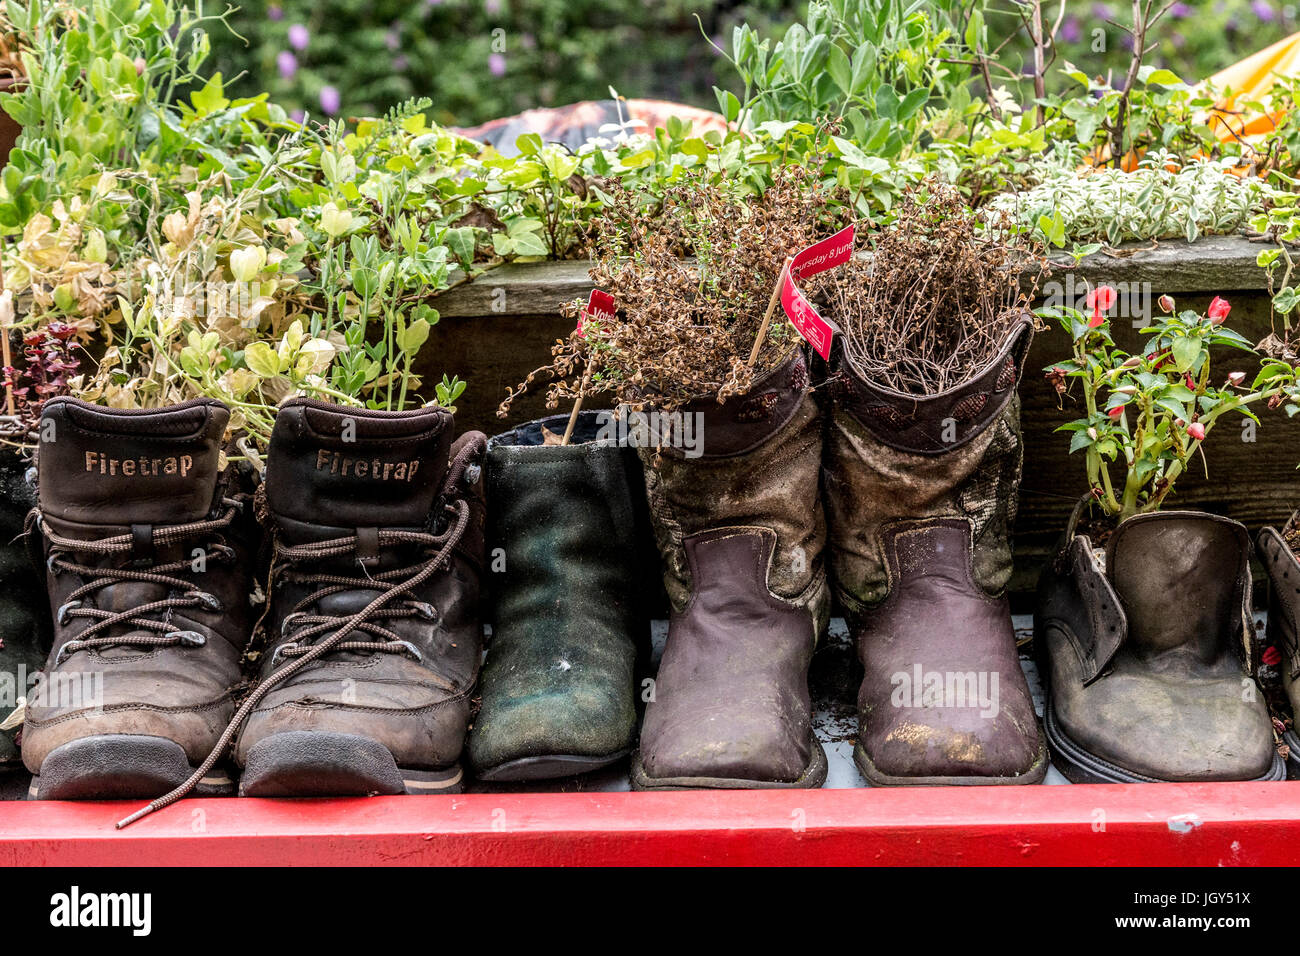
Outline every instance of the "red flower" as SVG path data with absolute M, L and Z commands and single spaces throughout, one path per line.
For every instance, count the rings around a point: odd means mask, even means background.
M 1111 420 L 1116 421 L 1122 416 L 1124 409 L 1124 405 L 1118 405 L 1109 409 L 1107 413 Z
M 1088 328 L 1097 328 L 1103 325 L 1105 320 L 1105 312 L 1113 306 L 1116 300 L 1116 291 L 1113 287 L 1101 286 L 1088 292 L 1086 298 L 1086 305 L 1093 311 L 1088 324 Z
M 1117 294 L 1115 288 L 1108 286 L 1102 286 L 1087 292 L 1086 303 L 1089 308 L 1107 310 L 1114 305 Z
M 1205 438 L 1206 430 L 1204 425 L 1199 422 L 1194 422 L 1187 426 L 1188 435 L 1196 441 L 1200 441 Z
M 1269 646 L 1263 651 L 1262 658 L 1262 662 L 1268 666 L 1273 667 L 1280 663 L 1281 659 L 1281 655 L 1276 646 Z
M 1214 324 L 1221 324 L 1226 320 L 1231 308 L 1230 304 L 1223 298 L 1216 296 L 1211 303 L 1207 311 L 1207 315 Z

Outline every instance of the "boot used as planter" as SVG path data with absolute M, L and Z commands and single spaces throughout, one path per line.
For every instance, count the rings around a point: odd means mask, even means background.
M 35 503 L 35 486 L 27 477 L 33 466 L 27 455 L 15 448 L 0 446 L 0 718 L 9 715 L 28 694 L 49 650 L 51 635 L 51 619 L 42 566 L 31 562 L 23 537 L 24 521 Z M 22 764 L 17 741 L 18 727 L 0 731 L 0 768 Z
M 631 779 L 636 789 L 821 787 L 827 773 L 826 757 L 814 734 L 807 677 L 813 649 L 829 618 L 829 594 L 822 559 L 826 528 L 818 488 L 822 419 L 811 393 L 805 356 L 798 350 L 744 394 L 720 404 L 712 397 L 686 405 L 681 414 L 698 416 L 698 448 L 641 448 L 649 502 L 671 608 L 669 633 L 646 713 Z
M 1277 666 L 1293 715 L 1300 714 L 1300 597 L 1300 563 L 1289 542 L 1296 530 L 1297 515 L 1293 517 L 1282 533 L 1271 527 L 1263 529 L 1257 539 L 1258 552 L 1269 578 L 1269 596 L 1267 620 L 1266 643 L 1277 650 L 1281 658 Z M 1289 764 L 1293 776 L 1300 772 L 1300 736 L 1293 727 L 1286 730 L 1283 737 L 1290 750 Z
M 1035 643 L 1045 684 L 1050 688 L 1044 720 L 1056 767 L 1073 782 L 1282 780 L 1285 767 L 1273 744 L 1271 722 L 1264 696 L 1253 683 L 1250 543 L 1246 528 L 1233 520 L 1196 512 L 1154 512 L 1126 518 L 1099 547 L 1081 526 L 1087 499 L 1076 508 L 1055 556 L 1040 577 Z
M 1026 317 L 1014 325 L 994 359 L 970 379 L 934 395 L 906 395 L 866 381 L 842 360 L 836 380 L 824 465 L 824 486 L 832 571 L 838 597 L 846 611 L 865 672 L 858 699 L 860 727 L 854 762 L 872 785 L 1013 784 L 1041 782 L 1047 770 L 1047 754 L 1018 657 L 1009 608 L 1003 592 L 1013 567 L 1008 539 L 1016 505 L 1022 456 L 1017 383 L 1032 336 L 1032 321 Z
M 648 643 L 644 571 L 639 562 L 645 507 L 640 464 L 635 454 L 612 436 L 614 412 L 586 410 L 578 416 L 569 445 L 545 444 L 544 432 L 563 435 L 569 416 L 559 415 L 527 423 L 489 440 L 485 470 L 488 496 L 492 636 L 481 680 L 481 706 L 469 738 L 468 752 L 477 777 L 491 781 L 516 781 L 568 776 L 606 766 L 629 753 L 635 741 L 637 651 Z
M 243 796 L 281 796 L 451 793 L 462 789 L 460 760 L 481 653 L 479 588 L 484 556 L 484 505 L 481 476 L 485 436 L 473 431 L 452 442 L 452 413 L 437 407 L 401 412 L 372 411 L 295 398 L 279 408 L 268 452 L 264 508 L 271 538 L 272 564 L 260 681 L 243 708 L 250 709 L 234 750 Z
M 29 547 L 47 570 L 47 589 L 54 616 L 54 644 L 40 682 L 28 701 L 22 740 L 23 761 L 34 775 L 30 795 L 44 799 L 153 797 L 186 780 L 211 751 L 234 712 L 241 681 L 240 663 L 252 626 L 253 556 L 256 532 L 248 496 L 237 494 L 230 470 L 220 471 L 219 454 L 229 412 L 218 401 L 198 400 L 154 410 L 125 411 L 98 407 L 69 398 L 54 398 L 43 407 L 38 458 L 39 502 L 29 521 Z M 228 772 L 215 766 L 197 785 L 208 795 L 234 792 Z

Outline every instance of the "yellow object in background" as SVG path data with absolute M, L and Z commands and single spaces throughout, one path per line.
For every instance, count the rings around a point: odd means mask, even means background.
M 1300 75 L 1300 33 L 1296 33 L 1209 77 L 1208 84 L 1215 89 L 1230 91 L 1218 104 L 1207 122 L 1221 141 L 1239 139 L 1253 143 L 1273 131 L 1283 115 L 1281 110 L 1268 114 L 1239 110 L 1236 104 L 1264 100 L 1279 75 L 1286 76 Z

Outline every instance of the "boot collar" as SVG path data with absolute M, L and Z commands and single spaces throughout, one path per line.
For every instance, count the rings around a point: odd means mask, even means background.
M 929 395 L 908 394 L 865 380 L 852 370 L 841 351 L 839 358 L 840 402 L 847 411 L 879 441 L 899 451 L 924 455 L 939 455 L 963 446 L 976 438 L 1000 415 L 1013 397 L 1033 335 L 1033 318 L 1026 313 L 1017 318 L 998 352 L 982 370 L 964 382 L 944 391 Z

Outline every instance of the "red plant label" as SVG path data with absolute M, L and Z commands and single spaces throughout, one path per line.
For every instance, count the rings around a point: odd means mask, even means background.
M 853 255 L 855 239 L 855 227 L 851 225 L 834 235 L 802 250 L 792 258 L 790 270 L 795 279 L 803 279 L 820 273 L 848 261 Z
M 823 359 L 829 360 L 834 336 L 837 330 L 835 325 L 821 316 L 796 285 L 790 270 L 786 270 L 781 296 L 782 307 L 791 322 L 799 332 L 812 346 Z
M 616 305 L 613 297 L 607 293 L 593 288 L 586 306 L 579 318 L 577 326 L 577 333 L 581 338 L 585 335 L 583 325 L 585 319 L 590 317 L 598 321 L 613 321 L 616 311 Z

